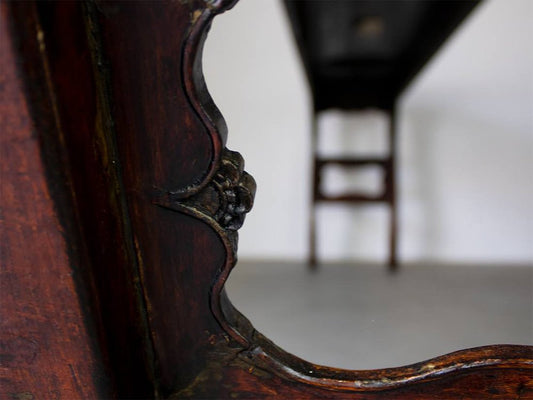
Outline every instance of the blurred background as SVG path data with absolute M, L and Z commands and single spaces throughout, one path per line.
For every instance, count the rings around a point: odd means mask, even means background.
M 289 351 L 318 363 L 355 368 L 368 368 L 400 365 L 464 347 L 492 343 L 533 342 L 532 270 L 533 258 L 533 0 L 486 0 L 479 5 L 426 66 L 400 98 L 398 110 L 398 164 L 399 260 L 402 265 L 396 276 L 387 275 L 384 265 L 387 255 L 387 207 L 379 205 L 358 206 L 326 205 L 318 208 L 318 255 L 323 264 L 318 275 L 309 275 L 305 268 L 308 246 L 308 220 L 311 192 L 311 164 L 310 145 L 311 101 L 307 82 L 282 2 L 274 0 L 242 0 L 232 10 L 216 18 L 204 49 L 204 70 L 208 88 L 226 120 L 229 130 L 228 148 L 241 152 L 258 185 L 255 205 L 240 232 L 239 263 L 229 282 L 229 296 L 257 327 Z M 382 153 L 386 145 L 385 120 L 379 112 L 352 113 L 331 110 L 319 120 L 322 133 L 320 146 L 325 154 L 353 154 L 361 150 Z M 373 171 L 351 174 L 333 169 L 327 173 L 331 192 L 356 185 L 372 189 L 377 179 Z M 443 332 L 445 325 L 464 328 L 463 333 L 455 335 Z M 471 307 L 474 316 L 457 315 L 456 310 Z M 460 303 L 445 303 L 454 295 Z M 386 350 L 383 356 L 375 355 L 379 347 Z M 400 321 L 410 321 L 410 325 L 401 329 Z M 399 339 L 405 351 L 397 351 Z M 335 344 L 325 344 L 334 335 Z M 465 305 L 468 297 L 475 306 Z M 479 317 L 484 309 L 490 314 Z M 428 317 L 442 322 L 436 325 Z

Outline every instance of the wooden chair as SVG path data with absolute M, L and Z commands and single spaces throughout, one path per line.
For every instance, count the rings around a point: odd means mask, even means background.
M 1 3 L 0 63 L 2 126 L 2 253 L 1 397 L 16 399 L 66 398 L 79 399 L 139 398 L 172 399 L 303 399 L 504 399 L 533 397 L 532 347 L 495 345 L 461 351 L 405 367 L 377 370 L 352 371 L 314 365 L 282 350 L 254 329 L 250 322 L 232 306 L 223 287 L 236 261 L 238 230 L 251 207 L 256 183 L 244 170 L 243 158 L 225 148 L 226 128 L 205 87 L 201 69 L 202 46 L 213 17 L 231 7 L 234 1 L 149 1 L 25 2 Z
M 307 76 L 313 101 L 312 145 L 313 187 L 310 221 L 309 264 L 312 269 L 317 265 L 316 232 L 316 207 L 318 203 L 348 203 L 355 204 L 382 203 L 389 207 L 389 248 L 388 265 L 393 271 L 397 265 L 397 244 L 398 238 L 397 207 L 396 104 L 402 92 L 454 30 L 479 2 L 438 0 L 428 1 L 342 1 L 320 0 L 284 0 L 295 38 Z M 389 120 L 388 139 L 388 154 L 384 156 L 320 157 L 318 145 L 319 141 L 318 119 L 321 113 L 331 109 L 357 110 L 376 109 L 383 111 Z M 322 190 L 322 171 L 330 165 L 352 168 L 374 166 L 383 170 L 382 192 L 373 196 L 363 192 L 350 192 L 338 195 L 329 195 Z

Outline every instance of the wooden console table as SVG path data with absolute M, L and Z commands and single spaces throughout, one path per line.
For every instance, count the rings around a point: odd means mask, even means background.
M 208 95 L 202 75 L 202 46 L 213 17 L 233 6 L 233 0 L 171 0 L 167 1 L 3 2 L 0 27 L 2 139 L 2 235 L 1 239 L 2 361 L 1 397 L 8 399 L 104 399 L 109 398 L 278 399 L 518 399 L 533 398 L 532 347 L 503 345 L 469 349 L 405 367 L 379 370 L 351 371 L 315 365 L 288 354 L 259 333 L 229 302 L 223 287 L 236 261 L 238 230 L 252 205 L 256 183 L 245 171 L 242 156 L 225 148 L 226 124 Z

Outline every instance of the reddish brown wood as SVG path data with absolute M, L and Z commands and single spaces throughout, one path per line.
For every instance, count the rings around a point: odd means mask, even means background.
M 408 367 L 369 371 L 349 371 L 313 365 L 288 354 L 264 338 L 229 302 L 223 286 L 236 260 L 237 232 L 245 213 L 251 206 L 255 185 L 244 171 L 242 158 L 224 149 L 226 128 L 206 90 L 201 68 L 201 48 L 211 21 L 219 13 L 230 7 L 234 1 L 185 0 L 162 2 L 91 1 L 87 2 L 17 3 L 10 6 L 29 88 L 44 79 L 48 99 L 30 95 L 34 122 L 55 120 L 60 129 L 50 130 L 46 125 L 38 124 L 47 173 L 49 186 L 65 196 L 54 196 L 55 205 L 70 205 L 72 213 L 63 215 L 60 228 L 73 233 L 64 243 L 71 247 L 70 262 L 80 259 L 80 275 L 89 295 L 85 298 L 82 284 L 75 288 L 80 300 L 88 309 L 96 327 L 90 336 L 98 339 L 115 397 L 122 398 L 392 398 L 532 398 L 532 348 L 524 346 L 492 346 L 464 351 Z M 28 190 L 25 202 L 11 202 L 23 212 L 47 198 L 45 193 Z M 59 321 L 59 327 L 48 321 L 40 330 L 57 329 L 61 343 L 70 341 L 67 322 Z M 33 142 L 33 150 L 25 147 L 10 153 L 10 166 L 22 153 L 30 161 L 39 147 Z M 33 242 L 29 236 L 8 244 L 18 252 Z M 39 374 L 53 380 L 54 373 L 40 365 Z M 21 259 L 13 269 L 34 270 Z M 38 46 L 24 46 L 28 39 L 39 37 Z M 80 382 L 92 387 L 93 378 L 84 375 Z M 9 372 L 15 385 L 21 382 L 12 368 Z M 34 256 L 46 255 L 45 249 L 37 247 Z M 73 356 L 83 350 L 83 342 L 72 351 Z M 65 288 L 56 278 L 49 284 Z M 32 175 L 30 189 L 35 182 L 45 185 Z M 36 293 L 36 299 L 46 299 L 45 293 Z M 54 118 L 42 111 L 52 109 Z M 90 356 L 84 368 L 92 366 Z
M 109 96 L 100 88 L 105 84 L 97 68 L 99 64 L 91 52 L 90 43 L 93 39 L 83 2 L 43 3 L 39 2 L 8 3 L 13 25 L 13 39 L 19 54 L 21 75 L 25 76 L 27 97 L 31 100 L 33 119 L 40 136 L 48 177 L 48 185 L 59 195 L 55 197 L 59 211 L 72 208 L 61 220 L 74 253 L 80 252 L 80 276 L 91 295 L 81 301 L 91 310 L 91 318 L 97 328 L 93 339 L 98 339 L 108 368 L 106 374 L 117 396 L 125 398 L 146 398 L 155 396 L 153 370 L 143 302 L 140 292 L 136 259 L 119 176 L 119 166 L 113 136 L 108 133 L 112 122 L 106 108 Z M 67 205 L 59 201 L 62 197 L 70 199 Z
M 65 162 L 71 177 L 73 197 L 84 244 L 87 248 L 89 269 L 87 277 L 92 290 L 92 300 L 100 338 L 109 366 L 117 395 L 124 398 L 142 398 L 153 397 L 157 390 L 154 380 L 153 363 L 144 302 L 138 276 L 138 267 L 121 176 L 121 163 L 115 144 L 113 117 L 110 111 L 112 98 L 107 89 L 108 82 L 106 72 L 109 67 L 101 57 L 95 48 L 100 39 L 98 29 L 92 24 L 91 5 L 80 2 L 60 2 L 51 4 L 36 2 L 34 12 L 42 31 L 51 89 L 54 97 L 63 135 L 62 144 L 68 156 Z
M 0 288 L 1 314 L 0 343 L 1 362 L 0 399 L 50 399 L 69 398 L 90 399 L 107 397 L 111 394 L 97 344 L 94 339 L 94 329 L 85 317 L 88 307 L 78 301 L 83 289 L 76 281 L 80 276 L 81 253 L 73 247 L 74 238 L 66 235 L 73 232 L 59 222 L 70 211 L 57 209 L 58 205 L 69 206 L 61 193 L 64 188 L 47 186 L 47 179 L 55 172 L 46 165 L 47 154 L 43 154 L 41 137 L 33 125 L 29 107 L 17 69 L 20 65 L 17 61 L 8 30 L 9 23 L 6 4 L 2 2 L 0 26 L 0 79 L 1 151 L 0 155 L 1 213 L 0 249 L 1 253 Z M 53 115 L 43 118 L 40 128 L 53 130 Z M 43 96 L 41 107 L 44 112 L 52 112 Z

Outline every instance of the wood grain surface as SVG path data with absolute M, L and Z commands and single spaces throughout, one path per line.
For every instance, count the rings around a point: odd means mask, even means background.
M 32 121 L 28 99 L 24 93 L 19 61 L 8 31 L 9 24 L 6 5 L 2 2 L 0 29 L 0 111 L 1 119 L 0 152 L 1 216 L 0 245 L 1 254 L 0 285 L 1 317 L 0 340 L 1 366 L 0 399 L 49 399 L 102 398 L 110 394 L 93 329 L 85 318 L 90 309 L 78 301 L 83 289 L 76 281 L 79 277 L 80 255 L 70 234 L 60 222 L 61 216 L 70 213 L 66 209 L 58 210 L 59 204 L 67 206 L 67 198 L 61 198 L 63 180 L 51 189 L 46 180 L 55 173 L 48 168 L 42 146 L 43 138 Z M 40 128 L 55 132 L 54 117 L 43 113 L 52 112 L 44 94 L 41 105 L 43 112 Z M 46 87 L 34 87 L 33 90 L 46 92 Z

